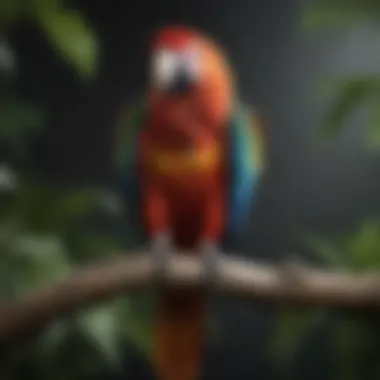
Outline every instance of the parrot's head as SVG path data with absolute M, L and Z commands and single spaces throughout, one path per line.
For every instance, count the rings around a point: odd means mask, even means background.
M 151 54 L 150 79 L 149 83 L 151 106 L 165 119 L 161 126 L 161 134 L 166 134 L 169 139 L 170 134 L 185 138 L 197 138 L 196 134 L 219 134 L 226 124 L 226 120 L 229 116 L 233 100 L 233 79 L 227 60 L 219 47 L 204 35 L 193 29 L 182 26 L 170 26 L 162 29 L 153 35 Z

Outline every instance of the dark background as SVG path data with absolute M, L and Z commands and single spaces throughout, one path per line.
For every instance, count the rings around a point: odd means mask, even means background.
M 262 257 L 278 257 L 298 249 L 293 235 L 299 230 L 312 229 L 326 233 L 350 229 L 360 217 L 376 215 L 379 208 L 379 181 L 376 176 L 379 166 L 377 157 L 366 153 L 361 140 L 362 132 L 353 124 L 338 140 L 326 145 L 318 145 L 315 134 L 327 100 L 317 94 L 314 87 L 316 80 L 326 74 L 346 73 L 375 68 L 374 54 L 367 43 L 371 31 L 361 30 L 343 37 L 325 32 L 310 36 L 301 30 L 301 7 L 294 0 L 223 0 L 141 1 L 91 0 L 79 2 L 100 35 L 102 46 L 102 67 L 100 77 L 92 87 L 84 88 L 77 77 L 56 56 L 37 29 L 24 27 L 14 37 L 20 56 L 23 90 L 52 111 L 48 130 L 43 139 L 36 142 L 33 156 L 41 175 L 72 183 L 111 184 L 111 157 L 114 121 L 120 106 L 142 95 L 144 91 L 148 36 L 156 27 L 169 23 L 184 23 L 199 27 L 219 40 L 228 52 L 238 75 L 241 95 L 245 101 L 258 107 L 268 120 L 270 167 L 264 182 L 259 204 L 255 212 L 255 221 L 247 232 L 243 247 L 246 254 Z M 220 325 L 224 332 L 222 341 L 212 344 L 206 366 L 206 379 L 271 379 L 272 368 L 263 358 L 265 338 L 271 328 L 270 315 L 267 308 L 242 302 L 223 302 Z M 322 378 L 325 362 L 314 342 L 305 358 L 309 379 Z M 129 353 L 126 363 L 126 374 L 123 378 L 148 379 L 150 374 L 145 361 Z M 301 368 L 300 379 L 306 375 Z

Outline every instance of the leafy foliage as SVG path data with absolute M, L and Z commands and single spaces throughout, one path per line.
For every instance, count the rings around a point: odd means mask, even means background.
M 334 359 L 335 360 L 333 379 L 356 379 L 368 371 L 368 379 L 379 369 L 377 361 L 372 361 L 380 344 L 380 326 L 377 321 L 377 314 L 368 314 L 364 311 L 354 314 L 348 311 L 332 316 L 330 312 L 321 310 L 306 310 L 302 311 L 285 308 L 277 315 L 276 330 L 273 335 L 271 355 L 284 370 L 290 370 L 296 362 L 299 353 L 308 336 L 319 329 L 324 325 L 330 326 L 330 334 L 331 344 L 335 354 Z M 311 251 L 326 267 L 339 271 L 348 270 L 355 272 L 368 272 L 380 270 L 380 223 L 375 220 L 363 222 L 356 232 L 347 236 L 339 236 L 332 240 L 328 240 L 320 237 L 312 236 L 307 237 Z
M 371 137 L 375 137 L 379 133 L 380 125 L 378 117 L 378 105 L 380 101 L 380 78 L 372 75 L 358 75 L 340 80 L 335 89 L 336 95 L 334 100 L 327 113 L 325 123 L 321 130 L 322 136 L 329 137 L 334 135 L 342 129 L 350 116 L 351 116 L 364 105 L 371 105 L 372 117 L 368 126 L 371 133 Z M 379 144 L 379 140 L 372 140 L 372 144 Z
M 277 317 L 277 329 L 273 335 L 273 345 L 272 356 L 284 371 L 290 371 L 309 336 L 323 325 L 330 327 L 330 340 L 334 355 L 334 368 L 330 377 L 334 379 L 351 380 L 362 378 L 377 378 L 380 372 L 378 357 L 380 345 L 380 326 L 378 320 L 378 313 L 365 311 L 353 313 L 348 310 L 340 313 L 317 311 L 297 311 L 284 307 Z M 380 138 L 380 77 L 376 74 L 364 74 L 341 78 L 329 78 L 329 88 L 335 90 L 335 95 L 325 118 L 324 124 L 319 131 L 322 137 L 333 137 L 345 127 L 350 117 L 363 107 L 368 107 L 369 115 L 367 127 L 369 147 L 379 149 Z M 362 223 L 356 231 L 348 235 L 327 239 L 310 235 L 306 236 L 307 246 L 311 248 L 317 259 L 329 268 L 336 270 L 348 270 L 353 272 L 370 271 L 378 271 L 380 267 L 380 222 L 376 220 L 369 220 Z M 327 26 L 346 28 L 371 23 L 378 29 L 380 14 L 380 2 L 369 0 L 320 0 L 315 2 L 304 18 L 304 27 L 311 29 Z
M 371 378 L 379 369 L 378 363 L 371 363 L 374 354 L 376 353 L 379 342 L 379 328 L 369 323 L 368 318 L 351 318 L 347 316 L 342 316 L 339 320 L 334 323 L 332 341 L 332 345 L 336 355 L 335 378 L 342 379 L 352 380 L 360 378 Z
M 58 52 L 65 60 L 74 64 L 79 74 L 86 78 L 92 78 L 95 74 L 97 70 L 97 43 L 91 30 L 83 19 L 82 15 L 71 10 L 49 8 L 42 11 L 37 12 L 37 18 L 51 43 L 55 46 Z
M 360 75 L 353 75 L 341 78 L 331 78 L 330 82 L 335 91 L 335 95 L 327 113 L 324 123 L 320 130 L 321 137 L 331 137 L 337 134 L 347 122 L 350 116 L 355 115 L 363 106 L 368 107 L 369 115 L 367 119 L 367 134 L 368 146 L 372 149 L 376 149 L 380 148 L 380 116 L 379 112 L 380 96 L 380 77 L 376 74 L 364 74 Z M 321 0 L 310 6 L 305 14 L 303 22 L 306 29 L 314 29 L 328 26 L 335 27 L 342 27 L 346 28 L 370 23 L 374 25 L 374 30 L 378 30 L 378 23 L 380 16 L 380 2 L 371 0 Z
M 80 227 L 83 223 L 83 217 L 96 207 L 101 207 L 102 197 L 95 192 L 82 190 L 64 192 L 41 185 L 30 185 L 23 184 L 16 188 L 12 194 L 4 194 L 0 203 L 2 211 L 0 219 L 0 247 L 1 251 L 0 274 L 2 281 L 1 298 L 12 298 L 34 289 L 45 288 L 72 273 L 78 263 L 118 250 L 118 244 L 104 236 L 103 244 L 98 244 L 100 237 L 98 231 L 88 231 Z M 59 361 L 68 339 L 74 344 L 79 340 L 89 347 L 88 360 L 114 366 L 118 363 L 121 341 L 126 339 L 139 347 L 147 344 L 146 327 L 144 313 L 139 313 L 137 308 L 132 305 L 130 299 L 122 299 L 82 312 L 79 316 L 66 319 L 57 323 L 43 335 L 40 341 L 39 349 L 32 352 L 36 362 L 43 360 L 46 365 L 51 361 Z M 9 368 L 17 368 L 29 361 L 29 353 L 18 357 Z M 70 378 L 82 378 L 83 373 L 70 373 Z M 89 255 L 87 243 L 91 242 L 91 255 Z M 30 368 L 31 373 L 38 369 Z M 93 355 L 100 355 L 97 360 Z M 82 355 L 80 349 L 77 354 Z
M 108 193 L 100 189 L 75 189 L 54 185 L 48 181 L 42 182 L 20 171 L 16 172 L 7 163 L 0 163 L 0 299 L 13 299 L 34 289 L 47 288 L 58 280 L 71 274 L 79 263 L 90 261 L 97 257 L 104 257 L 120 250 L 120 244 L 115 237 L 98 228 L 94 220 L 104 217 Z M 149 354 L 149 329 L 151 310 L 139 308 L 140 300 L 123 297 L 56 321 L 28 345 L 19 345 L 0 367 L 0 379 L 12 380 L 24 378 L 26 372 L 31 377 L 42 379 L 95 379 L 111 368 L 117 369 L 121 358 L 121 344 L 126 341 L 141 349 L 144 354 Z M 98 42 L 95 34 L 82 14 L 66 7 L 61 0 L 2 0 L 0 4 L 0 29 L 5 32 L 0 41 L 0 143 L 17 152 L 22 151 L 21 159 L 28 161 L 28 144 L 32 133 L 43 133 L 46 110 L 33 104 L 16 92 L 17 70 L 17 57 L 7 40 L 7 29 L 25 20 L 32 21 L 45 32 L 47 41 L 61 58 L 86 80 L 94 77 L 97 71 L 98 59 Z
M 329 88 L 335 90 L 335 95 L 319 132 L 322 137 L 333 137 L 345 127 L 349 118 L 364 106 L 369 107 L 369 116 L 367 125 L 369 146 L 373 148 L 379 148 L 380 120 L 379 106 L 380 102 L 380 81 L 378 75 L 361 74 L 344 78 L 330 78 L 328 82 Z M 349 379 L 358 379 L 369 367 L 368 359 L 378 346 L 380 329 L 378 324 L 369 324 L 368 318 L 358 316 L 351 318 L 346 313 L 333 320 L 325 320 L 324 323 L 332 324 L 332 342 L 336 355 L 336 371 L 332 378 Z M 308 245 L 312 247 L 319 260 L 329 267 L 339 270 L 364 271 L 372 271 L 380 267 L 379 245 L 380 241 L 380 224 L 376 221 L 368 221 L 363 223 L 355 234 L 332 241 L 314 236 L 307 236 Z M 305 14 L 303 22 L 305 28 L 311 30 L 327 26 L 339 29 L 372 23 L 377 27 L 380 15 L 380 2 L 371 0 L 321 0 L 313 3 Z M 276 348 L 282 352 L 287 350 L 287 363 L 294 362 L 296 353 L 302 346 L 302 342 L 311 330 L 305 331 L 304 326 L 312 326 L 317 314 L 313 313 L 296 313 L 292 310 L 284 309 L 279 315 L 279 326 L 283 328 L 274 336 Z M 292 354 L 277 341 L 284 339 L 287 345 L 293 345 L 297 349 L 290 350 Z M 380 372 L 379 365 L 372 367 L 372 375 Z M 294 325 L 294 314 L 299 322 L 296 329 L 291 330 Z M 283 331 L 293 331 L 288 336 Z
M 0 6 L 0 26 L 7 27 L 12 25 L 17 21 L 25 19 L 31 19 L 46 33 L 47 39 L 63 59 L 74 66 L 77 71 L 83 78 L 90 79 L 96 74 L 98 61 L 98 41 L 94 32 L 89 26 L 84 15 L 77 11 L 64 6 L 63 0 L 2 0 Z
M 327 25 L 337 28 L 348 27 L 370 21 L 376 21 L 380 15 L 380 6 L 377 1 L 369 0 L 318 0 L 313 3 L 311 7 L 309 5 L 307 10 L 304 15 L 303 23 L 306 28 L 313 29 L 323 27 Z
M 0 98 L 0 140 L 11 142 L 15 144 L 19 143 L 22 137 L 24 137 L 26 132 L 39 130 L 43 121 L 43 115 L 42 111 L 36 108 L 27 102 L 17 98 L 13 98 L 9 95 Z M 27 127 L 29 131 L 25 131 Z
M 289 372 L 296 364 L 296 360 L 300 350 L 303 346 L 307 337 L 326 320 L 326 313 L 322 311 L 308 310 L 297 310 L 282 308 L 277 315 L 277 322 L 271 338 L 269 341 L 269 354 L 277 364 L 279 369 L 283 372 Z

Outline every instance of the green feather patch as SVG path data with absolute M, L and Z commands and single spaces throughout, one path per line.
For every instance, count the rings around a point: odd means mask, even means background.
M 141 101 L 129 107 L 121 112 L 118 118 L 116 126 L 115 143 L 115 150 L 114 161 L 118 170 L 120 170 L 128 165 L 133 158 L 133 152 L 135 151 L 137 142 L 137 134 L 144 124 L 144 119 L 146 114 L 145 107 L 145 103 Z
M 252 143 L 254 145 L 252 149 L 254 153 L 255 157 L 254 156 L 255 162 L 259 168 L 265 168 L 267 161 L 267 150 L 266 131 L 266 127 L 264 119 L 255 111 L 250 112 L 251 119 L 251 123 L 254 136 Z

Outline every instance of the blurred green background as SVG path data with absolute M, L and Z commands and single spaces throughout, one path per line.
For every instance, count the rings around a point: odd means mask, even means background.
M 83 86 L 90 86 L 97 74 L 100 54 L 98 38 L 82 13 L 65 5 L 60 0 L 10 1 L 0 2 L 0 144 L 12 162 L 0 165 L 0 292 L 3 300 L 8 300 L 30 291 L 44 288 L 73 273 L 77 265 L 99 258 L 111 257 L 121 251 L 122 245 L 114 233 L 108 233 L 95 222 L 102 215 L 117 215 L 119 206 L 115 197 L 105 189 L 68 186 L 41 178 L 30 164 L 29 146 L 37 136 L 43 134 L 49 110 L 31 101 L 22 94 L 18 85 L 19 64 L 17 54 L 6 36 L 23 23 L 32 23 L 41 30 L 59 58 L 74 69 Z M 45 379 L 92 379 L 101 378 L 108 372 L 120 368 L 121 346 L 126 340 L 144 353 L 148 353 L 149 324 L 144 320 L 148 316 L 143 295 L 111 301 L 56 322 L 46 328 L 44 332 L 30 343 L 18 347 L 0 364 L 0 379 L 18 379 L 23 377 Z
M 327 349 L 331 357 L 328 378 L 346 380 L 363 379 L 377 379 L 380 375 L 380 364 L 378 357 L 380 346 L 380 332 L 379 315 L 375 312 L 346 310 L 342 311 L 324 310 L 297 310 L 284 308 L 278 313 L 277 321 L 270 347 L 271 352 L 280 372 L 293 378 L 296 366 L 300 363 L 307 344 L 314 337 L 327 332 L 328 338 Z M 361 127 L 364 131 L 364 147 L 376 156 L 379 148 L 380 124 L 380 90 L 378 73 L 359 72 L 352 74 L 321 78 L 315 90 L 331 100 L 315 139 L 323 144 L 328 144 L 329 140 L 337 136 L 358 113 L 362 113 Z M 380 265 L 380 224 L 377 218 L 370 218 L 358 223 L 357 227 L 346 233 L 333 234 L 328 238 L 308 232 L 298 234 L 307 251 L 319 265 L 338 271 L 366 272 L 377 272 Z M 303 19 L 305 33 L 316 32 L 328 29 L 340 34 L 349 32 L 354 29 L 369 26 L 374 27 L 373 31 L 377 33 L 380 14 L 380 2 L 369 0 L 362 1 L 348 0 L 315 1 L 313 6 L 307 7 Z
M 31 290 L 47 287 L 59 279 L 70 275 L 77 265 L 116 254 L 126 247 L 129 236 L 120 232 L 128 223 L 120 214 L 120 205 L 117 198 L 105 187 L 73 187 L 38 176 L 30 162 L 29 145 L 44 134 L 50 110 L 31 100 L 20 89 L 18 81 L 20 70 L 19 56 L 7 35 L 25 23 L 34 24 L 42 33 L 60 61 L 75 73 L 83 88 L 90 89 L 97 77 L 102 53 L 100 40 L 85 14 L 59 0 L 1 0 L 0 5 L 0 147 L 5 149 L 11 159 L 0 165 L 0 290 L 2 299 L 13 299 Z M 27 344 L 18 346 L 0 366 L 0 380 L 17 380 L 27 376 L 42 379 L 101 379 L 124 369 L 125 353 L 130 346 L 149 361 L 153 305 L 149 296 L 139 294 L 108 302 L 55 322 L 39 336 Z M 376 314 L 365 312 L 323 310 L 292 310 L 282 307 L 277 310 L 270 337 L 265 344 L 265 358 L 275 370 L 264 378 L 298 378 L 297 372 L 304 364 L 303 355 L 306 349 L 313 350 L 313 339 L 322 334 L 327 337 L 326 344 L 329 361 L 324 377 L 340 380 L 377 379 L 380 375 L 380 325 Z M 366 132 L 367 148 L 376 155 L 380 146 L 380 76 L 376 73 L 358 73 L 344 77 L 322 78 L 316 89 L 332 99 L 322 125 L 315 136 L 315 141 L 325 144 L 345 127 L 348 119 L 363 109 L 366 115 L 362 125 Z M 310 231 L 298 231 L 296 238 L 314 263 L 337 270 L 374 271 L 380 264 L 380 223 L 375 219 L 361 221 L 355 230 L 325 238 Z M 315 33 L 324 28 L 335 28 L 338 34 L 365 24 L 377 25 L 380 17 L 380 3 L 376 1 L 338 1 L 320 1 L 304 10 L 304 34 Z

